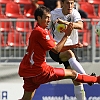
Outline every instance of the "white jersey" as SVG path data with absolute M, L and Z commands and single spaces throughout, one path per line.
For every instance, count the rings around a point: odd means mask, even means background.
M 54 23 L 56 23 L 54 22 L 58 19 L 56 18 L 61 18 L 61 19 L 69 22 L 73 22 L 82 21 L 81 17 L 79 13 L 76 9 L 73 9 L 71 14 L 65 15 L 62 13 L 62 8 L 58 8 L 52 11 L 51 12 L 51 24 Z M 78 33 L 77 29 L 73 29 L 72 33 L 71 34 L 67 40 L 65 44 L 66 45 L 71 45 L 79 43 L 78 42 Z M 54 38 L 58 44 L 59 41 L 60 42 L 65 33 L 61 33 L 56 30 L 56 28 L 54 28 L 53 35 L 54 33 Z M 55 26 L 54 27 L 56 27 L 57 23 L 53 25 Z

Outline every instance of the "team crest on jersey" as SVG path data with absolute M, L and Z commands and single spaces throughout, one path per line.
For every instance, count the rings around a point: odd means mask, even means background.
M 49 35 L 46 35 L 46 39 L 49 40 L 50 40 L 50 39 Z

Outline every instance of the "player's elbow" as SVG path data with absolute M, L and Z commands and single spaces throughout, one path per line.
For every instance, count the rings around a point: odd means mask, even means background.
M 82 28 L 83 30 L 83 22 L 80 22 L 80 26 L 79 24 L 81 30 Z
M 82 30 L 83 29 L 83 25 L 80 25 L 80 29 Z
M 82 30 L 83 28 L 83 22 L 78 22 L 77 26 L 78 24 L 77 28 L 78 26 L 78 29 Z
M 51 51 L 57 54 L 61 51 L 56 47 L 52 49 L 51 50 Z

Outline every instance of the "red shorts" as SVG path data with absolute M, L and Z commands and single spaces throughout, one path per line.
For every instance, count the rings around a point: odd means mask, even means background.
M 23 77 L 24 83 L 23 87 L 25 91 L 32 92 L 36 89 L 42 84 L 53 81 L 59 80 L 64 78 L 65 74 L 65 73 L 63 68 L 54 68 L 50 66 L 47 66 L 47 69 L 44 71 L 39 75 L 34 77 L 24 78 Z

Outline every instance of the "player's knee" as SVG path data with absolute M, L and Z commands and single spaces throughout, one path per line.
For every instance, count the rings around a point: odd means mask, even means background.
M 75 79 L 77 75 L 77 72 L 74 70 L 69 69 L 65 69 L 65 78 L 68 78 Z
M 70 50 L 68 50 L 67 53 L 68 59 L 73 58 L 71 57 L 75 57 L 74 53 Z

